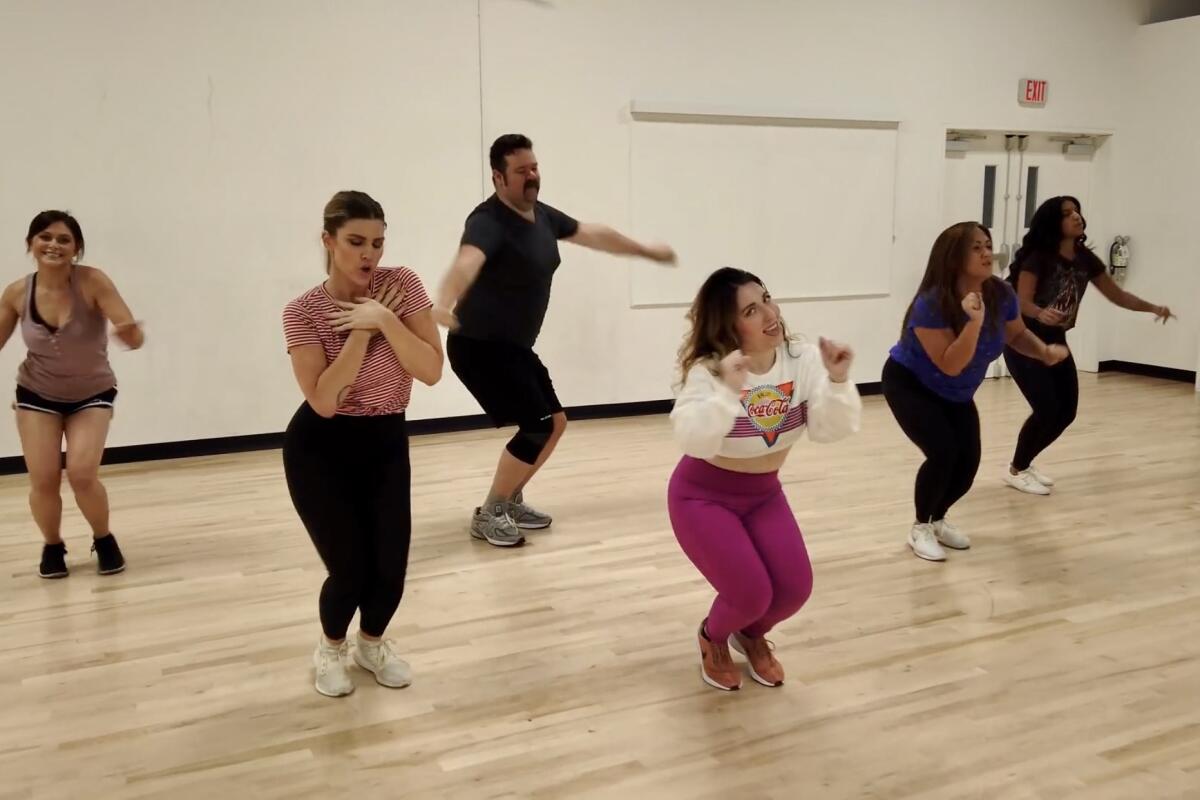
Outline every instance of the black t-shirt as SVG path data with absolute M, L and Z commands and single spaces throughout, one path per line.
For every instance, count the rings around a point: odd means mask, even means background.
M 459 300 L 455 310 L 459 325 L 456 334 L 475 339 L 505 341 L 532 348 L 538 336 L 548 307 L 553 275 L 560 263 L 558 240 L 574 235 L 578 229 L 578 221 L 541 202 L 536 203 L 533 223 L 514 211 L 493 195 L 470 212 L 460 244 L 471 244 L 484 252 L 486 260 L 476 280 Z
M 1010 273 L 1010 282 L 1017 287 L 1019 272 L 1027 270 L 1038 277 L 1033 302 L 1040 307 L 1057 309 L 1065 314 L 1063 322 L 1056 326 L 1048 326 L 1026 317 L 1026 324 L 1038 330 L 1053 327 L 1065 332 L 1075 326 L 1079 307 L 1089 282 L 1105 271 L 1103 264 L 1090 250 L 1080 249 L 1074 259 L 1067 259 L 1059 254 L 1034 253 Z

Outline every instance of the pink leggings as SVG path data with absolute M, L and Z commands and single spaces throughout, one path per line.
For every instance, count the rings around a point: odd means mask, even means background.
M 674 471 L 668 487 L 668 509 L 674 532 L 683 551 L 718 593 L 707 618 L 707 633 L 714 642 L 724 641 L 732 632 L 739 631 L 750 637 L 760 637 L 797 612 L 811 596 L 813 580 L 811 566 L 802 535 L 783 492 L 777 473 L 745 474 L 721 469 L 701 460 L 685 456 Z

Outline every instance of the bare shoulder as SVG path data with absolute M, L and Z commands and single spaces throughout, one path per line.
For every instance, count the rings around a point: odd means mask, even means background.
M 10 283 L 4 287 L 2 295 L 5 299 L 12 297 L 20 296 L 24 291 L 27 285 L 28 280 L 28 276 L 24 276 Z
M 13 306 L 19 307 L 22 306 L 25 299 L 25 289 L 29 287 L 29 275 L 18 278 L 4 288 L 4 302 L 11 302 Z
M 84 265 L 77 265 L 75 274 L 79 277 L 84 298 L 91 304 L 97 304 L 101 297 L 112 293 L 115 289 L 115 285 L 109 276 L 100 268 Z
M 112 281 L 105 271 L 97 267 L 86 265 L 78 265 L 74 268 L 85 286 L 94 287 L 108 286 L 112 285 Z
M 0 304 L 11 309 L 19 315 L 23 304 L 23 300 L 27 285 L 28 277 L 23 277 L 12 282 L 5 287 L 0 295 Z

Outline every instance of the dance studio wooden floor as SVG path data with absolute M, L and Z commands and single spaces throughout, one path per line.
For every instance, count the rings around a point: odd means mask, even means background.
M 38 542 L 26 511 L 24 476 L 0 478 L 0 797 L 287 797 L 356 796 L 420 798 L 1179 798 L 1200 796 L 1200 400 L 1189 385 L 1107 373 L 1083 376 L 1080 420 L 1039 465 L 1060 481 L 1049 499 L 1018 494 L 998 480 L 1026 407 L 1011 381 L 989 382 L 980 393 L 985 458 L 976 487 L 953 517 L 976 545 L 941 565 L 918 561 L 904 545 L 916 451 L 901 436 L 880 397 L 867 398 L 863 434 L 838 446 L 800 442 L 784 475 L 815 564 L 816 591 L 808 607 L 773 634 L 790 679 L 785 687 L 721 694 L 700 684 L 693 636 L 711 592 L 676 547 L 665 514 L 663 490 L 676 456 L 665 417 L 574 424 L 529 498 L 558 515 L 556 526 L 516 552 L 468 540 L 465 523 L 507 434 L 488 431 L 413 440 L 415 532 L 409 591 L 390 632 L 417 673 L 413 687 L 385 690 L 354 667 L 358 692 L 338 701 L 316 695 L 310 677 L 321 566 L 289 506 L 277 452 L 105 468 L 115 523 L 131 567 L 121 576 L 100 578 L 88 558 L 85 525 L 67 499 L 71 578 L 54 583 L 36 578 Z

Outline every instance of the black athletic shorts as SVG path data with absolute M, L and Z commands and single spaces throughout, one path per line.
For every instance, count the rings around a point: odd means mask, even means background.
M 564 410 L 556 394 L 548 371 L 532 349 L 505 342 L 473 339 L 453 334 L 447 337 L 447 357 L 454 373 L 475 398 L 496 427 L 534 423 Z
M 82 400 L 69 402 L 46 399 L 38 394 L 24 387 L 18 385 L 16 389 L 16 399 L 15 408 L 20 409 L 55 414 L 63 417 L 67 417 L 87 408 L 105 408 L 112 409 L 118 392 L 115 387 L 106 390 L 96 395 Z

